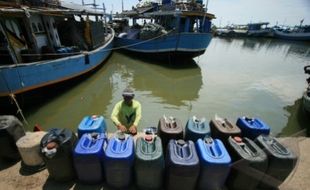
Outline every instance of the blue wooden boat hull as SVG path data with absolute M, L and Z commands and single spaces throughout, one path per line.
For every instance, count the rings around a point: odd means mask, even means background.
M 13 65 L 6 65 L 0 66 L 0 96 L 7 96 L 10 94 L 17 94 L 60 82 L 79 76 L 88 72 L 96 68 L 108 58 L 112 51 L 113 45 L 113 41 L 114 31 L 112 36 L 106 44 L 92 51 L 86 53 L 52 60 L 48 60 L 30 63 Z
M 151 40 L 131 39 L 116 37 L 114 43 L 116 47 L 134 52 L 149 54 L 168 54 L 178 56 L 183 56 L 188 58 L 192 58 L 197 56 L 203 54 L 208 46 L 212 38 L 211 33 L 181 33 L 177 34 L 171 34 L 155 39 Z

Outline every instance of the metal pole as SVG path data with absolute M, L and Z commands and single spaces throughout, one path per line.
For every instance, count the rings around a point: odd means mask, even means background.
M 107 31 L 107 27 L 106 14 L 106 10 L 104 2 L 103 4 L 103 8 L 104 22 L 105 34 L 106 36 Z
M 207 13 L 208 7 L 209 0 L 206 0 L 206 6 L 205 10 Z

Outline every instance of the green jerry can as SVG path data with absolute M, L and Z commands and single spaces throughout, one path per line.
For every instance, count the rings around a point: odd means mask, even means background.
M 135 170 L 136 184 L 139 189 L 158 189 L 162 188 L 163 184 L 164 161 L 163 150 L 161 138 L 154 135 L 146 135 L 143 137 L 139 137 L 136 142 L 135 159 Z

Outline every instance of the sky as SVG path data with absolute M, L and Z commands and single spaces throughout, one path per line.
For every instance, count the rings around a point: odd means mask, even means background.
M 269 22 L 271 26 L 278 24 L 279 25 L 291 25 L 289 26 L 299 25 L 301 20 L 304 19 L 303 25 L 307 24 L 310 25 L 310 0 L 208 0 L 208 12 L 213 14 L 217 17 L 212 22 L 217 26 L 225 26 L 231 24 L 244 24 L 256 22 Z M 122 6 L 122 0 L 96 0 L 96 3 L 101 6 L 104 2 L 108 12 L 114 11 L 112 13 L 121 12 Z M 123 0 L 124 4 L 124 9 L 131 9 L 131 7 L 136 5 L 139 1 L 137 0 Z M 85 3 L 93 3 L 95 0 L 84 0 Z M 78 1 L 73 1 L 73 2 L 81 4 L 82 0 Z M 67 2 L 72 2 L 72 0 L 64 0 Z M 205 4 L 207 0 L 203 0 Z

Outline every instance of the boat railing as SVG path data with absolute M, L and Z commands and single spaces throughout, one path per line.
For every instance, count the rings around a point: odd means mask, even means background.
M 24 63 L 29 63 L 38 61 L 47 60 L 56 59 L 65 57 L 72 56 L 80 54 L 82 54 L 82 51 L 77 51 L 79 52 L 64 52 L 46 53 L 21 53 L 22 61 Z

